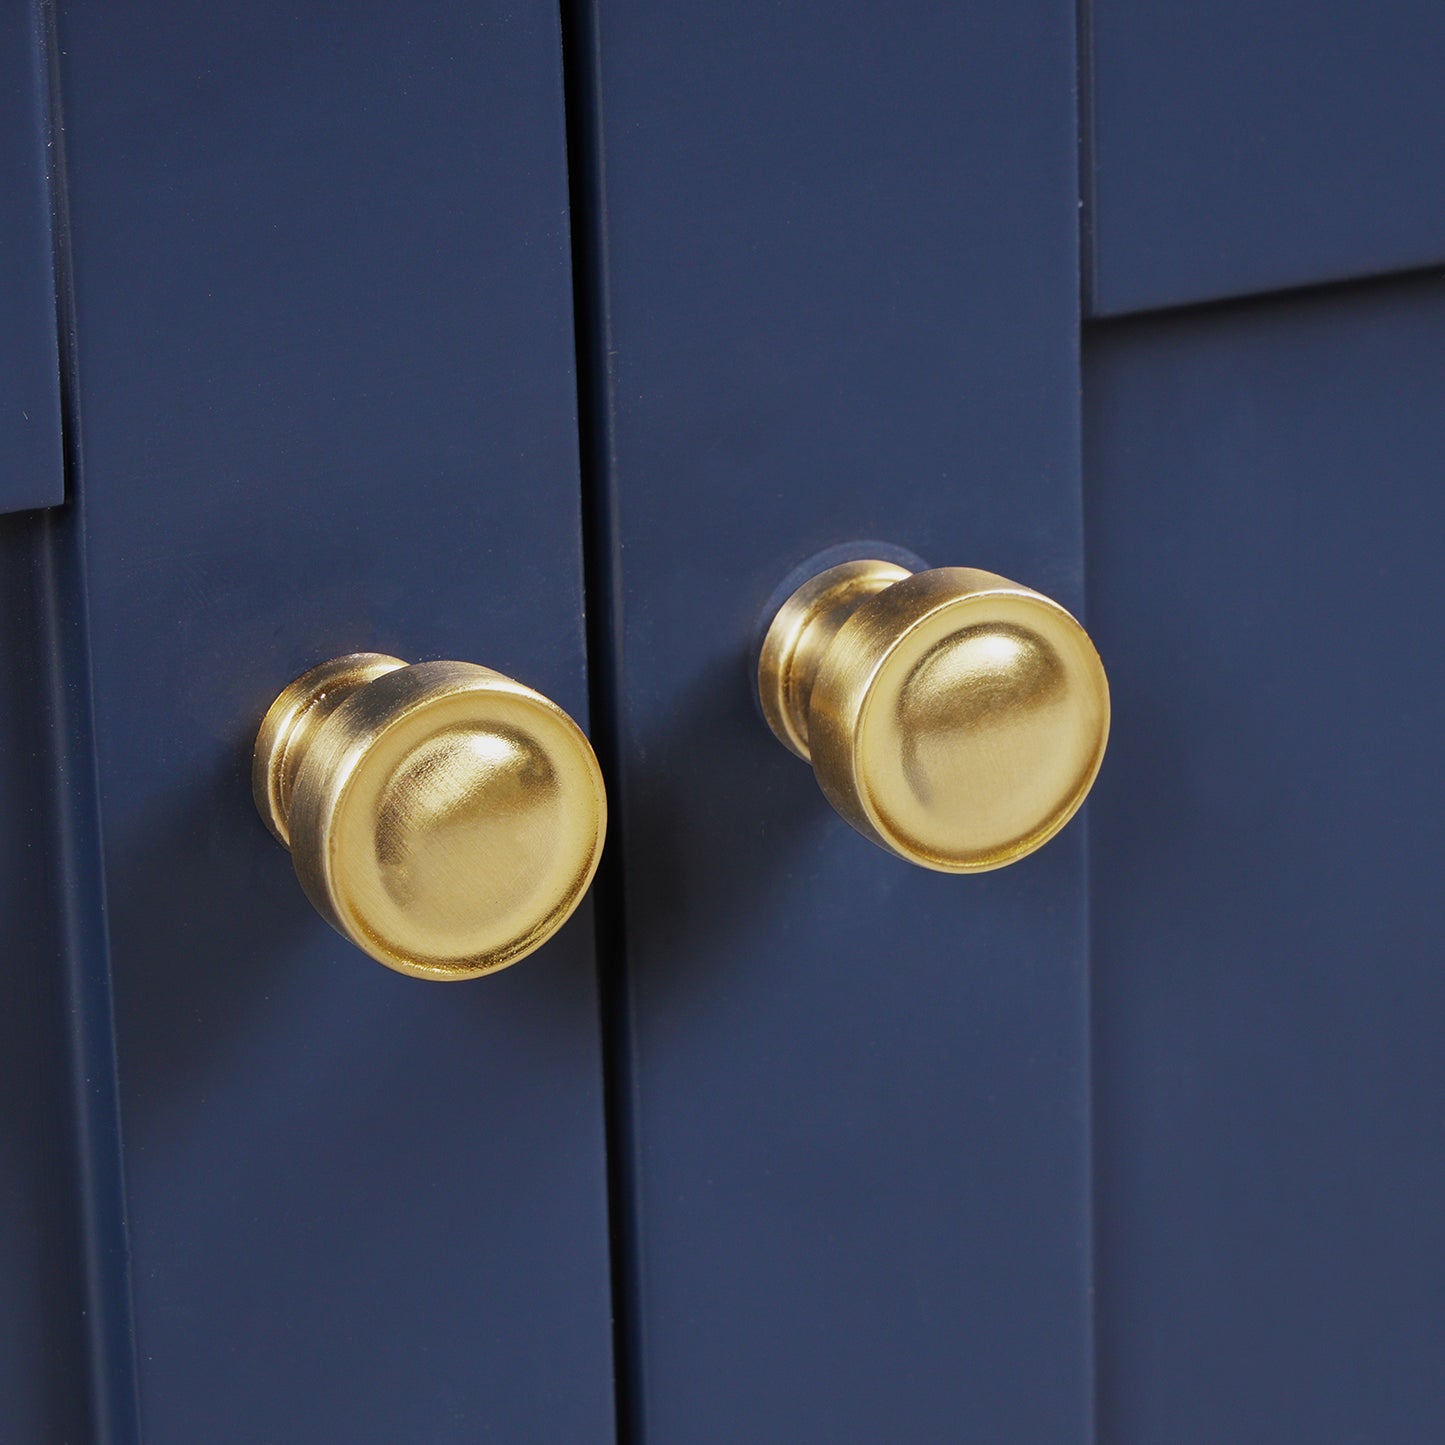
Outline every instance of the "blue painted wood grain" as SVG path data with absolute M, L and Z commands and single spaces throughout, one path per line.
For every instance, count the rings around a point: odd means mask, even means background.
M 1445 983 L 1440 942 L 1441 859 L 1445 856 L 1445 670 L 1441 664 L 1445 537 L 1444 279 L 1102 326 L 1085 350 L 1090 620 L 1110 666 L 1116 719 L 1110 759 L 1092 800 L 1099 1334 L 1101 1438 L 1122 1445 L 1438 1440 L 1445 1437 L 1444 1211 Z
M 1091 0 L 1086 8 L 1090 146 L 1085 189 L 1092 237 L 1091 306 L 1094 314 L 1109 315 L 1432 265 L 1445 261 L 1445 11 L 1437 0 L 1210 0 Z
M 613 1431 L 603 1127 L 593 953 L 586 914 L 521 969 L 471 985 L 431 986 L 377 968 L 316 918 L 250 804 L 247 753 L 271 695 L 309 663 L 354 648 L 474 659 L 518 676 L 586 719 L 567 199 L 558 18 L 548 6 L 360 5 L 205 7 L 67 0 L 58 16 L 73 226 L 77 384 L 75 509 L 66 516 L 88 591 L 100 834 L 114 992 L 141 1417 L 148 1442 L 609 1440 Z
M 820 15 L 795 3 L 651 6 L 618 0 L 577 16 L 586 72 L 581 147 L 588 155 L 591 420 L 617 734 L 613 796 L 621 821 L 625 902 L 609 970 L 617 976 L 628 1326 L 627 1417 L 639 1441 L 1085 1440 L 1090 1431 L 1084 847 L 1080 826 L 1019 867 L 975 879 L 931 875 L 880 852 L 833 816 L 806 767 L 775 743 L 754 708 L 749 674 L 762 604 L 787 572 L 822 547 L 879 537 L 941 562 L 993 567 L 1076 603 L 1081 589 L 1073 5 L 843 5 Z

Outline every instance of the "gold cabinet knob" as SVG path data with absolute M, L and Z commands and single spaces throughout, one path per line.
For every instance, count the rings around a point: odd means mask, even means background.
M 865 559 L 827 568 L 794 591 L 770 623 L 761 651 L 758 680 L 762 709 L 776 736 L 811 765 L 824 792 L 840 814 L 868 839 L 918 865 L 955 874 L 987 871 L 1017 861 L 1052 838 L 1082 804 L 1102 763 L 1111 718 L 1107 678 L 1090 637 L 1068 611 L 1040 593 L 987 572 L 957 567 L 914 572 L 892 563 Z
M 508 967 L 540 946 L 566 921 L 588 889 L 603 846 L 607 814 L 603 781 L 593 750 L 579 727 L 556 703 L 491 669 L 463 662 L 438 661 L 407 665 L 396 657 L 360 652 L 322 663 L 291 683 L 270 707 L 260 728 L 253 759 L 253 793 L 262 818 L 291 853 L 308 898 L 330 923 L 372 957 L 405 974 L 442 981 L 474 977 Z

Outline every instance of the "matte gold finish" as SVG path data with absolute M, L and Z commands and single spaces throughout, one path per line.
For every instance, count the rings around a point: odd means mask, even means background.
M 1064 608 L 1037 592 L 987 572 L 954 567 L 912 573 L 896 564 L 867 560 L 833 566 L 806 582 L 783 604 L 769 626 L 759 660 L 759 699 L 772 730 L 792 751 L 811 762 L 822 789 L 841 815 L 870 840 L 912 862 L 941 872 L 970 873 L 1000 868 L 1029 854 L 1055 835 L 1082 804 L 1102 763 L 1110 722 L 1109 684 L 1088 634 Z
M 261 724 L 253 759 L 253 792 L 263 820 L 292 853 L 298 877 L 311 901 L 331 924 L 375 959 L 410 976 L 444 980 L 471 978 L 504 968 L 536 949 L 565 922 L 585 894 L 597 867 L 605 835 L 606 801 L 600 769 L 585 735 L 565 712 L 540 694 L 488 668 L 451 660 L 407 665 L 396 657 L 361 652 L 322 663 L 286 687 Z

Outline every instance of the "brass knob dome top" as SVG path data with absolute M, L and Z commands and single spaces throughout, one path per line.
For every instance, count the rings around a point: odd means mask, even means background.
M 401 972 L 432 979 L 470 978 L 506 967 L 539 947 L 576 908 L 594 875 L 606 831 L 606 802 L 600 770 L 586 736 L 565 712 L 540 694 L 488 668 L 443 660 L 408 666 L 398 658 L 364 652 L 335 659 L 305 673 L 280 694 L 262 722 L 253 760 L 253 790 L 263 819 L 291 852 L 307 896 L 330 923 L 373 957 Z
M 787 746 L 812 763 L 822 789 L 841 815 L 873 841 L 910 861 L 938 871 L 968 873 L 1002 867 L 1035 850 L 1061 829 L 1085 799 L 1102 761 L 1109 728 L 1109 693 L 1103 667 L 1086 632 L 1067 610 L 1041 594 L 990 573 L 968 568 L 941 568 L 913 573 L 894 563 L 866 560 L 832 566 L 808 581 L 785 602 L 768 628 L 759 663 L 759 695 L 770 727 Z

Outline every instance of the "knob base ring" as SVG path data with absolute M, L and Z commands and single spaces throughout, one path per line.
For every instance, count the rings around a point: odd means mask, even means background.
M 358 652 L 332 659 L 312 668 L 293 681 L 277 696 L 262 720 L 253 753 L 252 786 L 256 807 L 269 830 L 284 845 L 290 849 L 289 815 L 299 768 L 319 727 L 354 691 L 379 677 L 406 666 L 402 659 L 380 653 Z
M 759 653 L 758 694 L 763 713 L 772 731 L 787 748 L 806 761 L 811 761 L 809 742 L 809 707 L 820 664 L 834 638 L 858 607 L 897 582 L 914 574 L 901 564 L 875 559 L 858 559 L 828 567 L 807 580 L 786 599 L 769 624 Z

